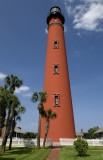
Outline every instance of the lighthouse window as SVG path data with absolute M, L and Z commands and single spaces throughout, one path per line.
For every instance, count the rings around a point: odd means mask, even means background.
M 55 104 L 57 107 L 58 103 L 58 95 L 56 95 L 55 98 Z
M 60 107 L 60 94 L 54 94 L 54 104 L 55 108 L 56 106 Z
M 59 66 L 55 65 L 55 73 L 58 73 L 58 67 Z
M 54 64 L 54 74 L 59 74 L 58 70 L 59 64 Z
M 55 17 L 54 21 L 57 22 L 57 19 Z
M 56 40 L 54 40 L 54 48 L 58 48 L 59 46 L 59 42 Z

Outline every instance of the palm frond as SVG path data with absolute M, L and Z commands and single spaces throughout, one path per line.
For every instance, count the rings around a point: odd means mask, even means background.
M 18 79 L 19 80 L 16 80 L 15 84 L 18 89 L 23 83 L 23 81 Z
M 24 106 L 20 106 L 17 110 L 18 115 L 19 114 L 21 114 L 25 113 L 26 109 Z
M 52 119 L 57 117 L 57 113 L 55 111 L 52 115 Z
M 46 102 L 47 94 L 46 90 L 45 92 L 39 92 L 39 99 L 41 103 Z
M 52 114 L 52 109 L 51 109 L 47 110 L 48 117 L 47 115 L 48 119 L 51 118 Z
M 5 81 L 5 85 L 6 87 L 10 86 L 10 76 L 6 76 Z
M 39 93 L 35 92 L 34 93 L 32 96 L 32 100 L 33 102 L 37 102 L 38 100 L 38 94 Z
M 56 118 L 57 117 L 57 113 L 55 112 L 53 113 L 52 109 L 50 109 L 46 111 L 45 109 L 45 116 L 42 116 L 47 119 L 47 120 Z
M 45 111 L 44 109 L 41 113 L 41 116 L 45 118 L 47 117 L 46 109 Z
M 20 106 L 20 102 L 17 96 L 16 95 L 12 95 L 10 101 L 9 105 L 10 103 L 10 108 L 13 109 L 18 108 Z
M 12 93 L 13 93 L 15 89 L 15 87 L 19 88 L 23 83 L 23 81 L 21 80 L 16 76 L 12 74 L 11 75 L 6 77 L 5 80 L 5 87 L 7 87 L 8 89 L 8 86 Z
M 20 115 L 16 117 L 16 121 L 21 121 L 21 116 Z

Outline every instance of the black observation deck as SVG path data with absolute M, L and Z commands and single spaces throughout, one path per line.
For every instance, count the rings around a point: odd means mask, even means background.
M 60 17 L 61 21 L 62 19 L 62 24 L 66 23 L 65 22 L 65 19 L 62 13 L 61 14 L 61 9 L 57 6 L 55 6 L 51 8 L 50 11 L 50 12 L 47 18 L 47 23 L 49 26 L 49 22 L 51 18 L 56 17 L 54 16 Z

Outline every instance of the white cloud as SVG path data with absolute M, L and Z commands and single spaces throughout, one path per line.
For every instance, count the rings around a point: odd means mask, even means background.
M 74 16 L 74 24 L 75 24 L 74 28 L 80 28 L 88 30 L 98 30 L 98 27 L 100 23 L 99 22 L 100 19 L 103 19 L 103 5 L 97 4 L 99 5 L 95 4 L 91 4 L 91 5 L 87 11 L 83 14 L 83 11 Z
M 48 33 L 48 29 L 46 27 L 45 32 L 47 35 Z
M 64 32 L 67 32 L 67 27 L 68 26 L 64 25 Z
M 65 7 L 69 16 L 73 14 L 73 12 L 72 7 L 66 4 L 65 3 Z
M 74 7 L 72 6 L 74 5 L 70 6 L 67 2 L 67 0 L 65 6 L 65 7 L 69 16 L 71 15 L 73 16 L 73 20 L 74 28 L 77 29 L 82 29 L 94 31 L 103 31 L 103 0 L 81 0 L 82 2 L 82 3 Z
M 16 88 L 15 93 L 20 93 L 30 90 L 30 88 L 26 86 L 23 86 L 19 88 Z
M 0 80 L 3 80 L 6 76 L 7 75 L 1 72 L 0 73 Z
M 30 92 L 31 93 L 26 93 L 22 95 L 25 97 L 30 97 L 34 94 Z

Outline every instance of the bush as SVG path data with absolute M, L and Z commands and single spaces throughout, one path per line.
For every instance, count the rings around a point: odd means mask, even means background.
M 37 137 L 37 133 L 31 132 L 26 132 L 23 136 L 23 138 L 36 138 Z
M 86 140 L 78 139 L 75 141 L 74 140 L 74 145 L 75 149 L 78 153 L 79 156 L 85 156 L 88 149 L 88 144 Z

